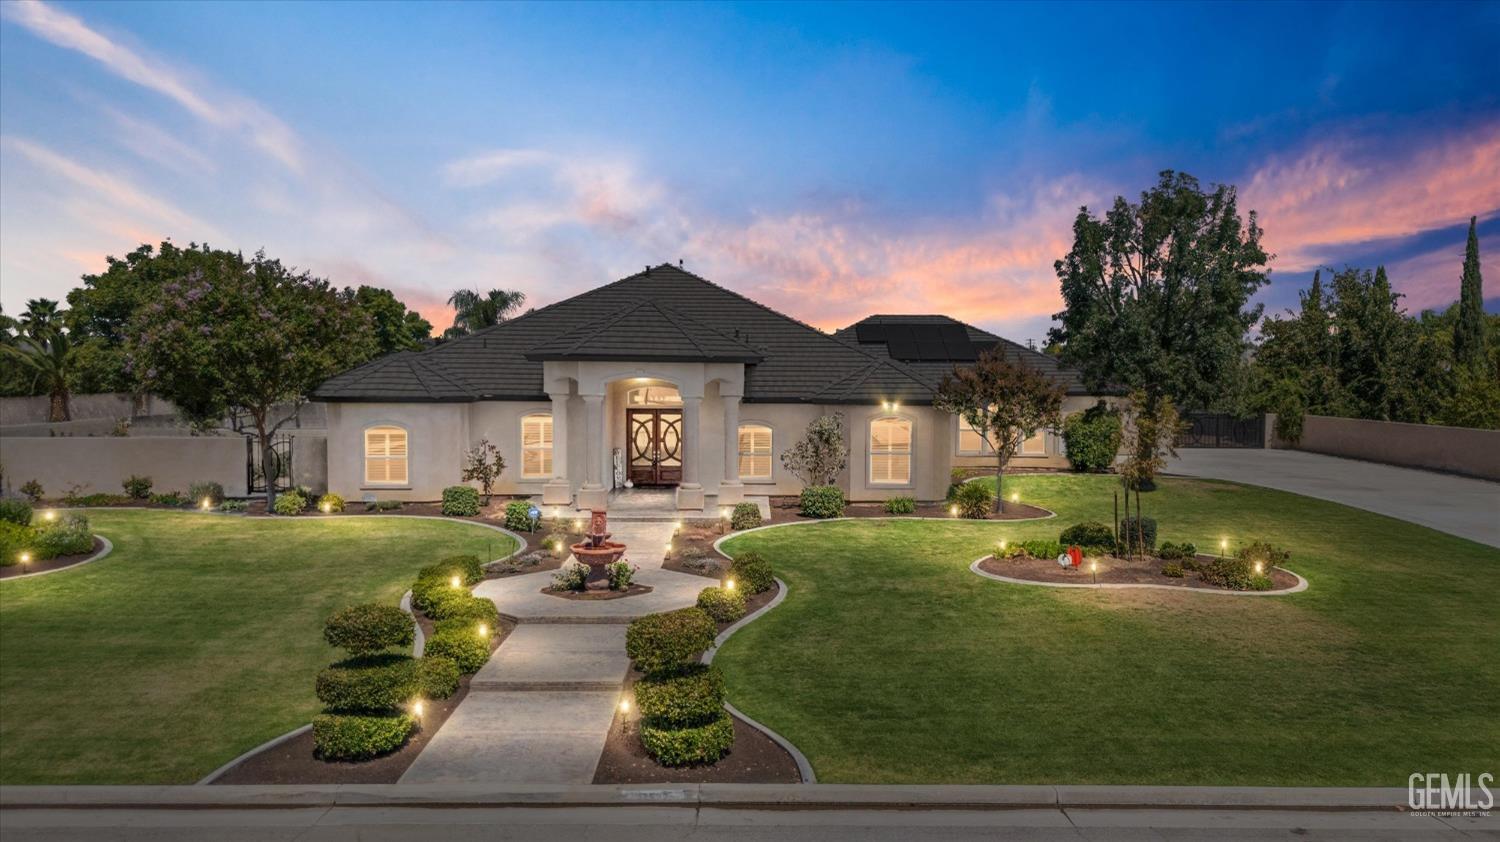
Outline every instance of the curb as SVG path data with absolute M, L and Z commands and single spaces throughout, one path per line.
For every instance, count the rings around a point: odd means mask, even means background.
M 292 739 L 312 729 L 313 724 L 309 723 L 265 742 L 247 751 L 227 762 L 195 783 L 194 787 L 209 785 L 241 763 L 260 753 Z M 9 806 L 6 798 L 0 793 L 0 810 Z M 121 787 L 121 789 L 130 789 L 133 787 Z
M 803 785 L 817 784 L 816 775 L 809 760 L 795 745 L 777 732 L 745 714 L 726 701 L 724 706 L 733 715 L 739 718 L 751 727 L 761 732 L 789 753 L 797 764 Z M 785 582 L 777 576 L 778 593 L 770 602 L 728 627 L 716 637 L 712 647 L 704 653 L 700 660 L 705 664 L 711 664 L 719 647 L 725 643 L 731 635 L 780 604 L 787 596 L 789 589 Z
M 104 558 L 112 552 L 113 544 L 102 534 L 94 533 L 93 537 L 97 538 L 103 545 L 99 551 L 85 559 L 63 567 L 31 573 L 25 573 L 12 576 L 4 577 L 0 582 L 26 579 L 74 570 L 83 566 Z
M 1293 575 L 1299 581 L 1294 586 L 1277 590 L 1265 591 L 1240 591 L 1142 583 L 1112 583 L 1095 584 L 1042 582 L 1003 576 L 980 569 L 980 563 L 994 556 L 987 555 L 973 561 L 969 567 L 970 571 L 984 578 L 1009 584 L 1061 589 L 1107 590 L 1149 589 L 1217 595 L 1270 597 L 1287 595 L 1306 591 L 1310 586 L 1309 582 L 1299 574 L 1286 568 L 1278 566 L 1274 568 Z

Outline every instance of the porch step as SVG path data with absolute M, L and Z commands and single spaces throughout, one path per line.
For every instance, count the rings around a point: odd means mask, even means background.
M 616 691 L 622 688 L 624 682 L 603 680 L 597 681 L 528 681 L 482 680 L 477 679 L 470 682 L 470 692 L 480 691 L 515 692 L 567 692 Z

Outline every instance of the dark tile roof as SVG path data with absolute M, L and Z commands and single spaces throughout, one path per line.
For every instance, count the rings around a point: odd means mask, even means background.
M 851 328 L 829 335 L 680 268 L 664 264 L 469 335 L 422 351 L 391 354 L 330 378 L 315 390 L 314 399 L 333 401 L 459 401 L 493 399 L 543 400 L 542 359 L 720 360 L 746 362 L 746 400 L 753 402 L 830 403 L 927 402 L 951 364 L 893 360 L 882 343 L 858 343 Z M 1009 343 L 1050 372 L 1069 373 L 1048 356 Z M 965 324 L 975 342 L 1005 341 Z M 944 316 L 899 318 L 935 319 L 960 324 Z

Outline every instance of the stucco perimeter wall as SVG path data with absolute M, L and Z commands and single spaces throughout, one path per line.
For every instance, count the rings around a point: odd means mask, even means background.
M 42 483 L 47 497 L 59 497 L 76 485 L 82 493 L 122 493 L 122 481 L 130 475 L 151 476 L 155 492 L 186 491 L 191 482 L 218 481 L 229 496 L 246 497 L 246 446 L 244 437 L 236 435 L 201 437 L 97 437 L 70 437 L 48 438 L 0 436 L 0 457 L 8 490 L 15 491 L 32 478 Z
M 1302 436 L 1295 449 L 1312 452 L 1397 465 L 1443 471 L 1485 479 L 1500 481 L 1500 431 L 1308 415 L 1304 417 Z

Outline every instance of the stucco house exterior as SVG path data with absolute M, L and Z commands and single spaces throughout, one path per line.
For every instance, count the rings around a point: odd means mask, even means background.
M 539 496 L 544 504 L 606 509 L 611 493 L 625 485 L 671 487 L 680 510 L 731 505 L 750 495 L 796 494 L 802 486 L 781 464 L 781 456 L 821 414 L 841 413 L 848 431 L 849 463 L 839 480 L 850 500 L 879 500 L 901 495 L 926 500 L 943 498 L 954 466 L 994 464 L 979 436 L 930 404 L 943 374 L 996 344 L 1066 387 L 1065 414 L 1083 410 L 1099 400 L 1058 360 L 944 316 L 873 316 L 830 335 L 666 263 L 426 351 L 392 354 L 335 376 L 318 387 L 313 398 L 327 403 L 327 487 L 349 499 L 433 500 L 459 480 L 465 453 L 483 437 L 498 446 L 508 465 L 494 491 Z M 1060 438 L 1046 431 L 1027 442 L 1011 466 L 1066 466 Z

